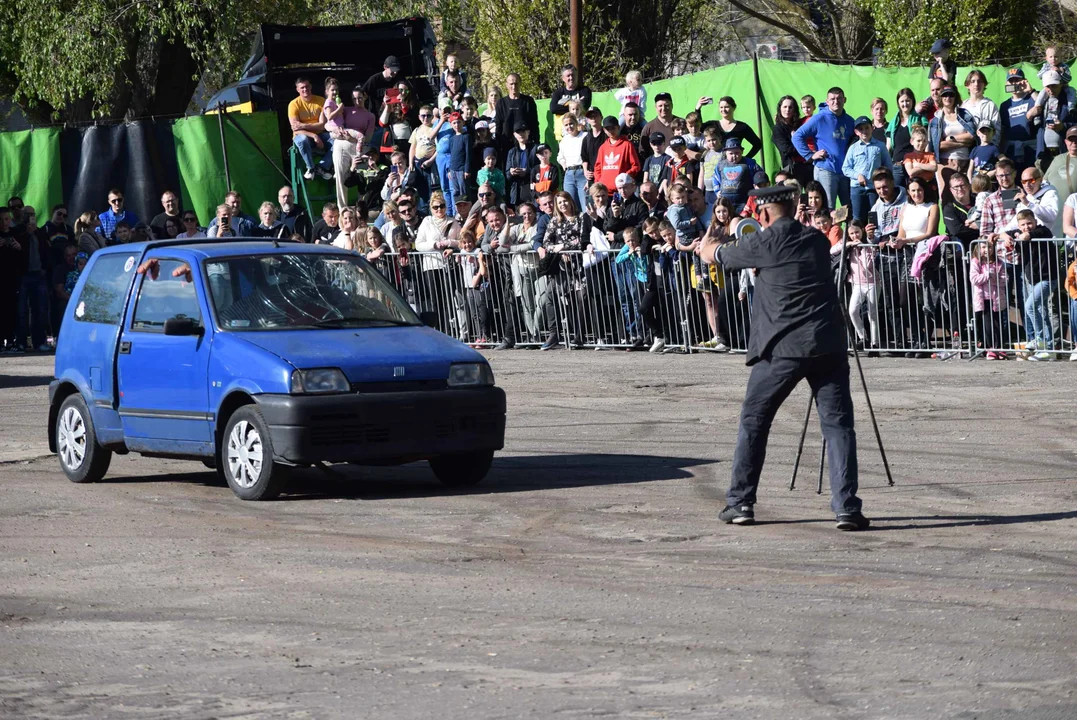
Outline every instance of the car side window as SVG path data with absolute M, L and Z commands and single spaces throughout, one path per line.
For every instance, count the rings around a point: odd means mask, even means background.
M 159 259 L 159 272 L 145 274 L 139 292 L 132 321 L 132 330 L 151 332 L 163 332 L 165 321 L 174 318 L 193 318 L 197 324 L 201 326 L 201 312 L 195 285 L 191 280 L 188 262 L 172 259 Z
M 134 273 L 135 255 L 131 254 L 111 254 L 97 258 L 83 287 L 74 311 L 74 316 L 77 321 L 115 325 L 120 325 L 126 296 Z

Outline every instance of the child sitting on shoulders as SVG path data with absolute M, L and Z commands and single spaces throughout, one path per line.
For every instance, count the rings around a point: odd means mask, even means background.
M 641 72 L 637 70 L 630 70 L 625 77 L 626 86 L 615 91 L 614 96 L 620 105 L 619 119 L 624 121 L 624 108 L 627 103 L 634 102 L 639 108 L 640 120 L 645 120 L 647 93 L 643 85 L 643 78 Z

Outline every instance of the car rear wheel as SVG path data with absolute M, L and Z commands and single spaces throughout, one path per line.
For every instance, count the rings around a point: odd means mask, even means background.
M 254 406 L 246 406 L 237 410 L 229 419 L 222 438 L 221 459 L 220 468 L 229 486 L 238 497 L 245 500 L 269 500 L 278 496 L 286 483 L 288 468 L 273 462 L 272 442 L 265 422 L 259 410 Z
M 81 395 L 77 393 L 65 398 L 57 416 L 55 431 L 57 454 L 63 471 L 69 480 L 78 483 L 97 482 L 105 476 L 111 462 L 112 452 L 98 445 L 92 418 Z
M 430 467 L 440 482 L 449 487 L 465 487 L 477 484 L 486 476 L 490 468 L 494 454 L 492 450 L 446 455 L 429 460 Z

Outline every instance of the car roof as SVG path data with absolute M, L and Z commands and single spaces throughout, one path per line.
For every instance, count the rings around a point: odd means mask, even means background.
M 329 245 L 320 245 L 294 242 L 285 240 L 275 241 L 262 238 L 237 238 L 230 240 L 222 241 L 215 239 L 175 240 L 151 241 L 110 246 L 97 251 L 94 255 L 137 252 L 148 252 L 153 250 L 170 249 L 190 251 L 201 259 L 210 259 L 218 257 L 233 257 L 237 255 L 302 254 L 342 254 L 349 255 L 354 253 Z

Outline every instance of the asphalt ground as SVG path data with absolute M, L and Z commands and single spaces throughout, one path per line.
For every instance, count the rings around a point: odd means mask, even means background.
M 719 523 L 747 370 L 740 356 L 508 351 L 489 355 L 510 402 L 507 441 L 485 483 L 468 491 L 446 491 L 425 466 L 301 472 L 279 502 L 243 503 L 198 463 L 117 456 L 104 483 L 78 486 L 67 481 L 44 444 L 51 357 L 0 357 L 0 716 L 60 718 L 894 718 L 1077 718 L 1077 506 L 1074 374 L 1077 364 L 883 359 L 866 361 L 866 373 L 896 483 L 887 487 L 860 390 L 856 390 L 862 495 L 873 528 L 863 533 L 836 532 L 825 492 L 815 494 L 820 442 L 817 423 L 811 427 L 796 491 L 787 488 L 808 391 L 799 387 L 776 419 L 753 528 Z

